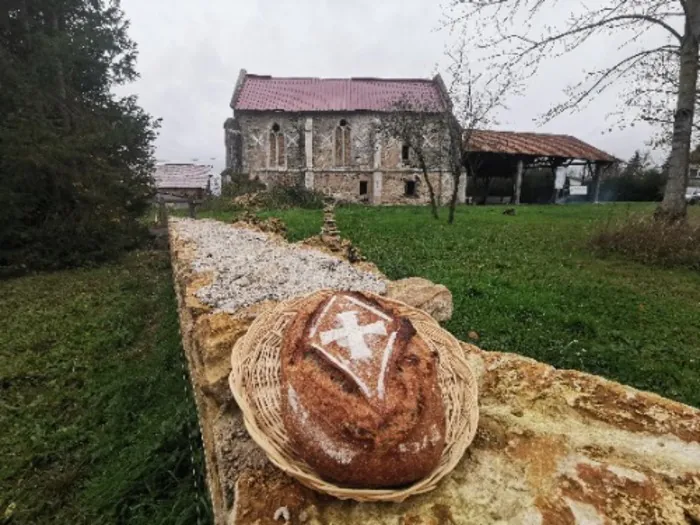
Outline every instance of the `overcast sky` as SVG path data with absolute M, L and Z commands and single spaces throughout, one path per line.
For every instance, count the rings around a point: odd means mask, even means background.
M 430 77 L 443 59 L 444 47 L 450 36 L 439 29 L 442 10 L 438 2 L 431 0 L 209 0 L 122 0 L 122 7 L 131 23 L 130 35 L 139 45 L 138 69 L 142 78 L 118 92 L 137 94 L 144 110 L 164 120 L 157 144 L 157 159 L 171 161 L 198 161 L 214 164 L 218 173 L 224 164 L 223 121 L 232 114 L 229 103 L 239 70 L 244 67 L 250 73 L 287 76 L 348 77 L 352 76 L 401 77 Z M 570 134 L 626 160 L 637 148 L 643 148 L 652 131 L 644 124 L 620 131 L 607 132 L 612 123 L 605 116 L 615 110 L 618 100 L 613 92 L 602 96 L 581 113 L 563 116 L 539 128 L 535 121 L 554 101 L 562 99 L 562 88 L 578 79 L 584 63 L 595 63 L 607 50 L 599 45 L 591 45 L 573 57 L 551 63 L 530 83 L 524 96 L 509 101 L 509 110 L 499 115 L 500 129 Z

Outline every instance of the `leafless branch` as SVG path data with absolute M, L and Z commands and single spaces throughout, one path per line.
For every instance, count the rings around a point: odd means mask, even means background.
M 618 49 L 649 42 L 651 34 L 646 34 L 653 28 L 662 29 L 672 41 L 647 49 L 634 49 L 611 65 L 585 72 L 583 80 L 567 89 L 568 99 L 552 108 L 542 117 L 545 122 L 564 112 L 577 108 L 591 97 L 600 93 L 625 76 L 634 74 L 635 68 L 641 67 L 646 56 L 678 48 L 684 39 L 677 20 L 685 14 L 675 0 L 609 0 L 603 7 L 597 8 L 572 6 L 569 18 L 556 18 L 554 23 L 549 22 L 555 9 L 561 10 L 562 2 L 543 0 L 454 0 L 447 16 L 445 26 L 469 42 L 471 48 L 487 53 L 486 59 L 490 69 L 495 69 L 498 75 L 509 75 L 522 82 L 535 75 L 543 62 L 569 53 L 592 39 L 619 34 L 630 35 Z

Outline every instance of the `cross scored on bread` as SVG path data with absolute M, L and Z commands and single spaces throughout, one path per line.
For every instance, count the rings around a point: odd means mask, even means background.
M 358 324 L 358 316 L 356 312 L 352 311 L 348 311 L 337 314 L 336 318 L 340 323 L 340 328 L 326 331 L 320 334 L 321 342 L 325 345 L 335 342 L 342 347 L 349 349 L 351 360 L 364 360 L 372 357 L 372 352 L 365 342 L 365 335 L 386 335 L 386 326 L 384 322 L 380 320 L 371 324 L 362 326 Z
M 393 351 L 398 329 L 397 321 L 374 306 L 352 296 L 343 294 L 333 296 L 317 318 L 309 335 L 311 346 L 330 364 L 339 370 L 360 389 L 370 401 L 383 400 L 385 392 L 385 375 Z

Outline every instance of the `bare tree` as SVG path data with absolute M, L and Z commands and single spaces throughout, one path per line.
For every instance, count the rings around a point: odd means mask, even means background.
M 411 158 L 421 170 L 429 193 L 433 217 L 438 218 L 438 200 L 429 174 L 448 170 L 452 179 L 452 188 L 449 204 L 448 222 L 453 224 L 460 190 L 467 185 L 461 186 L 462 177 L 475 173 L 476 169 L 468 154 L 473 131 L 493 124 L 495 111 L 503 107 L 503 101 L 513 83 L 506 77 L 492 77 L 474 72 L 468 59 L 466 40 L 461 40 L 447 51 L 449 85 L 445 84 L 439 74 L 436 78 L 444 97 L 440 108 L 424 101 L 403 99 L 396 104 L 395 110 L 387 115 L 382 122 L 382 132 L 389 138 L 396 138 L 407 148 Z
M 473 145 L 474 131 L 494 125 L 497 111 L 505 108 L 505 99 L 516 92 L 517 84 L 514 77 L 498 74 L 494 71 L 480 72 L 475 71 L 469 58 L 470 42 L 467 38 L 460 38 L 455 45 L 447 50 L 449 86 L 445 88 L 449 98 L 450 111 L 445 122 L 448 132 L 448 152 L 453 180 L 453 191 L 450 203 L 448 223 L 453 224 L 460 185 L 461 176 L 475 175 L 478 168 L 469 154 Z M 468 171 L 464 173 L 464 166 Z
M 632 80 L 626 83 L 621 92 L 622 103 L 619 109 L 609 114 L 615 118 L 620 128 L 634 127 L 639 120 L 643 121 L 653 126 L 654 133 L 648 144 L 655 148 L 665 148 L 672 143 L 675 106 L 679 91 L 679 62 L 677 49 L 670 49 L 665 53 L 657 53 L 646 58 L 635 71 Z M 694 118 L 692 125 L 693 143 L 697 143 L 697 133 L 700 129 L 700 122 Z M 697 92 L 695 102 L 695 114 L 700 106 L 700 92 Z M 633 107 L 637 111 L 629 111 Z
M 566 3 L 569 16 L 561 16 L 562 2 L 555 0 L 454 0 L 448 12 L 448 24 L 464 33 L 476 48 L 489 51 L 491 67 L 523 80 L 536 74 L 541 64 L 547 60 L 567 54 L 591 42 L 598 43 L 602 52 L 598 54 L 602 63 L 587 70 L 580 81 L 567 89 L 565 100 L 553 106 L 543 117 L 548 120 L 568 111 L 576 110 L 604 91 L 645 77 L 654 63 L 664 60 L 671 66 L 668 71 L 672 76 L 677 63 L 677 81 L 672 85 L 660 84 L 676 98 L 673 112 L 669 180 L 657 216 L 669 220 L 684 219 L 686 215 L 685 188 L 687 184 L 689 155 L 697 90 L 698 64 L 698 43 L 700 36 L 700 0 L 600 0 L 588 3 Z M 653 113 L 636 104 L 627 108 L 641 118 L 654 119 Z M 606 40 L 614 44 L 622 39 L 622 44 L 616 49 L 605 48 Z
M 402 150 L 401 155 L 408 158 L 402 159 L 410 165 L 416 166 L 421 170 L 429 195 L 432 215 L 435 219 L 439 219 L 438 197 L 436 196 L 434 183 L 431 179 L 431 173 L 440 173 L 448 166 L 447 161 L 449 152 L 445 138 L 447 137 L 446 118 L 448 112 L 425 101 L 403 99 L 394 104 L 393 110 L 382 119 L 380 131 L 385 141 L 396 140 L 401 144 Z

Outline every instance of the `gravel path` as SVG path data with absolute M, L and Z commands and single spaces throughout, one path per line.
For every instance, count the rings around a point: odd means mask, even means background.
M 199 290 L 197 294 L 199 299 L 219 311 L 232 312 L 265 300 L 282 300 L 324 288 L 384 293 L 386 286 L 385 282 L 374 274 L 358 270 L 350 264 L 320 252 L 288 244 L 284 245 L 271 240 L 263 233 L 233 227 L 220 221 L 206 220 L 177 219 L 174 226 L 181 237 L 193 241 L 197 246 L 197 255 L 192 267 L 197 271 L 213 271 L 215 276 L 212 284 Z

